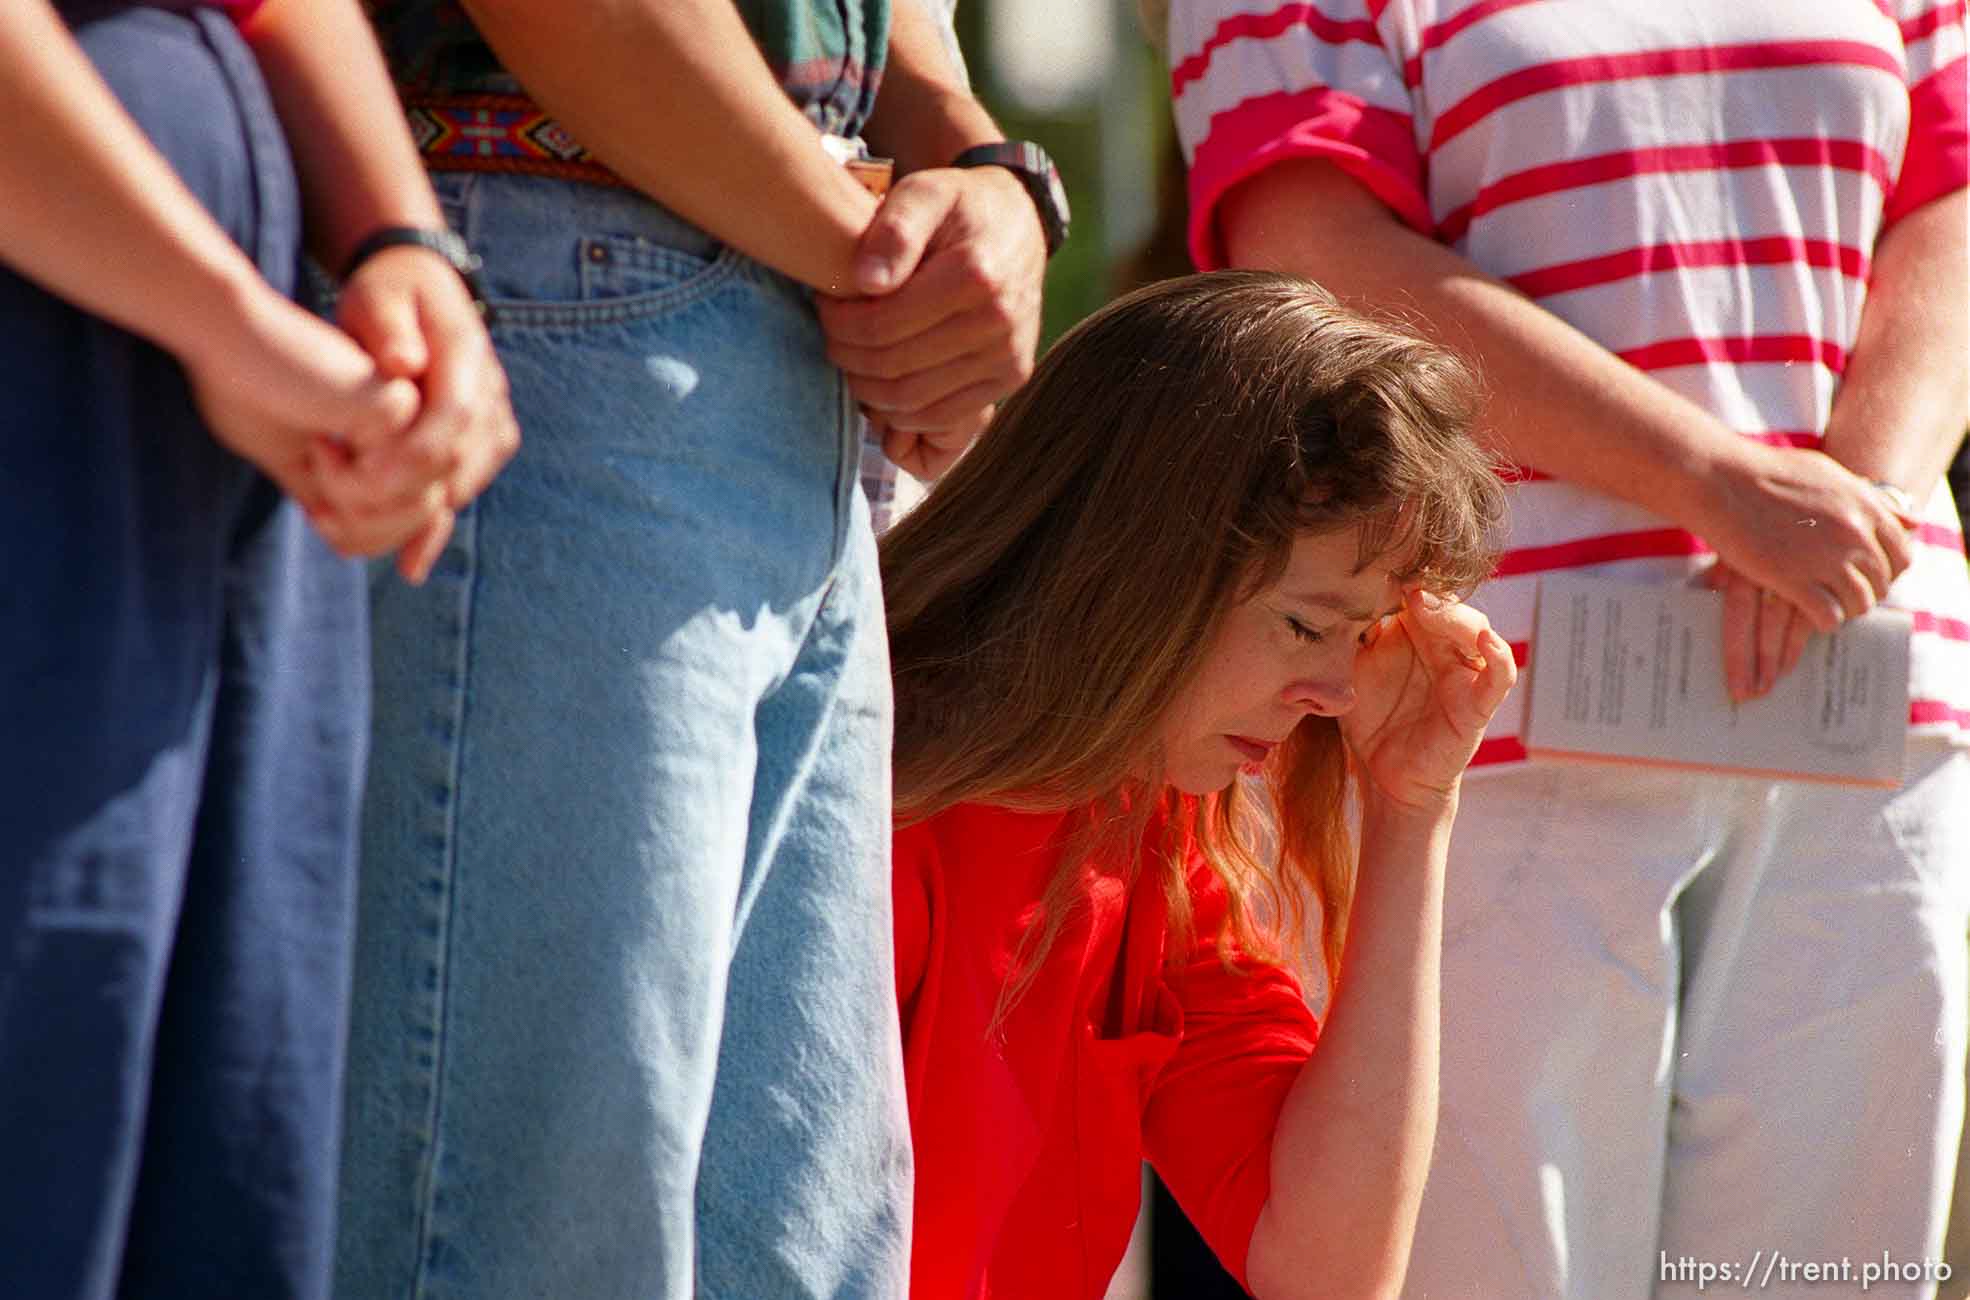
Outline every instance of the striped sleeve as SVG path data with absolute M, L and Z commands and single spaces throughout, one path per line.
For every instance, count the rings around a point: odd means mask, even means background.
M 1970 80 L 1970 64 L 1966 63 L 1965 0 L 1905 0 L 1896 7 L 1906 58 L 1911 110 L 1908 141 L 1901 171 L 1884 213 L 1884 226 L 1929 201 L 1963 188 L 1970 176 L 1970 131 L 1966 131 L 1966 85 Z
M 1386 48 L 1377 19 L 1387 0 L 1322 0 L 1310 4 L 1283 0 L 1173 0 L 1169 21 L 1172 98 L 1178 133 L 1190 170 L 1190 249 L 1198 267 L 1218 269 L 1227 263 L 1216 229 L 1216 206 L 1234 186 L 1276 163 L 1301 158 L 1326 158 L 1345 168 L 1416 229 L 1429 235 L 1435 228 L 1425 197 L 1424 161 L 1416 140 L 1411 98 L 1400 54 Z

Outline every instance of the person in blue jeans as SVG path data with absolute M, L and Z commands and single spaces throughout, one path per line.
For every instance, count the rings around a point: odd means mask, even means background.
M 515 432 L 496 358 L 457 271 L 403 232 L 431 233 L 439 213 L 406 132 L 374 107 L 386 75 L 357 8 L 349 0 L 188 5 L 19 1 L 0 7 L 0 384 L 5 470 L 0 479 L 0 1093 L 0 1295 L 47 1300 L 135 1297 L 325 1298 L 328 1290 L 359 795 L 368 691 L 363 587 L 351 555 L 391 552 L 414 579 L 442 545 L 453 514 L 512 451 Z M 351 272 L 340 331 L 293 303 L 305 197 L 315 254 Z
M 372 10 L 449 221 L 478 253 L 528 450 L 468 512 L 425 587 L 375 590 L 376 725 L 366 818 L 338 1277 L 347 1298 L 900 1296 L 905 1285 L 911 1170 L 895 1007 L 889 879 L 891 698 L 873 539 L 857 474 L 861 411 L 874 412 L 892 455 L 922 471 L 942 467 L 1031 368 L 1050 202 L 1038 151 L 966 152 L 1001 137 L 952 75 L 919 0 L 652 0 L 624 4 L 402 0 Z M 882 199 L 856 180 L 862 136 L 903 174 Z

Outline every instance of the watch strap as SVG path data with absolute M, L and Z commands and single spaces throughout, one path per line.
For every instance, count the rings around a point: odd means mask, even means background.
M 359 243 L 346 260 L 339 277 L 344 282 L 370 258 L 388 248 L 404 246 L 421 247 L 439 255 L 457 272 L 482 315 L 488 312 L 488 302 L 481 276 L 482 260 L 470 250 L 464 239 L 449 229 L 402 226 L 384 226 L 372 232 Z
M 951 167 L 1001 166 L 1012 172 L 1020 181 L 1033 200 L 1039 216 L 1049 258 L 1056 252 L 1067 236 L 1071 215 L 1068 200 L 1057 169 L 1048 154 L 1038 145 L 1024 141 L 998 141 L 965 149 L 951 163 Z

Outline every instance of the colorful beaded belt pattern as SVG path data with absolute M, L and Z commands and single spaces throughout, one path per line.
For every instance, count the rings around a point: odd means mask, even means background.
M 526 97 L 515 95 L 482 94 L 408 98 L 405 107 L 411 133 L 428 167 L 435 170 L 520 172 L 619 187 L 629 184 L 576 141 L 561 124 Z M 891 168 L 887 160 L 851 159 L 844 164 L 860 184 L 878 197 L 887 191 Z

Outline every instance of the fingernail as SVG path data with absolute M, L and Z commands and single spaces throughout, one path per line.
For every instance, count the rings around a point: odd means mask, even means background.
M 856 260 L 856 276 L 859 284 L 873 291 L 885 291 L 890 287 L 894 276 L 894 265 L 887 260 L 873 255 L 865 255 Z

